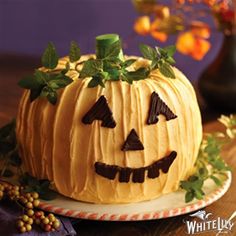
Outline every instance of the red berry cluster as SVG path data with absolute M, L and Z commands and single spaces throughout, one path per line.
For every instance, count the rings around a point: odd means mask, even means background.
M 51 213 L 46 216 L 44 212 L 36 209 L 39 205 L 40 204 L 39 195 L 37 192 L 25 193 L 24 191 L 24 187 L 15 185 L 13 185 L 3 182 L 5 183 L 0 183 L 0 200 L 4 197 L 6 197 L 11 200 L 14 201 L 19 204 L 23 209 L 24 214 L 19 217 L 17 221 L 16 225 L 19 231 L 19 232 L 23 233 L 28 232 L 32 230 L 32 226 L 35 222 L 35 224 L 40 226 L 43 230 L 48 232 L 58 230 L 60 227 L 60 221 Z

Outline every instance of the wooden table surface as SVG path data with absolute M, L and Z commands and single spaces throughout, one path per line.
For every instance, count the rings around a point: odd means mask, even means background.
M 77 231 L 80 236 L 126 236 L 155 236 L 176 235 L 178 236 L 187 235 L 186 230 L 186 225 L 182 222 L 189 215 L 184 215 L 167 219 L 139 222 L 103 222 L 84 220 L 79 221 L 75 226 Z M 23 91 L 17 86 L 17 81 L 24 76 L 33 72 L 33 69 L 39 65 L 39 60 L 37 59 L 26 57 L 20 57 L 8 55 L 0 55 L 0 126 L 9 121 L 16 116 L 19 99 Z M 231 186 L 227 193 L 219 200 L 211 205 L 205 208 L 206 211 L 212 213 L 215 218 L 219 217 L 228 219 L 236 209 L 236 181 L 235 174 L 233 171 L 233 178 Z M 217 116 L 220 113 L 204 108 L 203 111 L 204 131 L 218 131 L 222 129 L 222 127 L 219 123 L 215 121 Z M 223 155 L 228 164 L 229 164 L 235 172 L 236 169 L 236 143 L 227 147 Z M 201 234 L 208 236 L 215 235 L 217 234 L 213 232 Z M 236 227 L 235 225 L 230 235 L 236 235 Z

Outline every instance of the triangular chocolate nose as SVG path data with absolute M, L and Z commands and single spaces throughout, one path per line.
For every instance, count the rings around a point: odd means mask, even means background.
M 136 150 L 144 150 L 144 147 L 137 134 L 135 130 L 136 129 L 132 129 L 125 142 L 121 150 L 123 151 Z

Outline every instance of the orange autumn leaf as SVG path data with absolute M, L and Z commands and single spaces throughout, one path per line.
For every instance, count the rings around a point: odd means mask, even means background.
M 195 41 L 193 34 L 190 32 L 187 32 L 180 34 L 177 39 L 176 46 L 177 50 L 183 54 L 185 55 L 189 55 L 191 51 L 192 51 L 194 47 Z
M 189 55 L 190 56 L 196 60 L 202 60 L 203 58 L 209 50 L 211 46 L 211 44 L 206 40 L 202 38 L 196 36 L 190 31 L 180 34 L 177 40 L 176 47 L 178 51 L 185 55 Z
M 153 38 L 160 41 L 161 42 L 165 42 L 166 41 L 168 37 L 166 33 L 155 31 L 151 31 L 150 33 Z
M 137 18 L 134 24 L 134 30 L 137 34 L 141 35 L 145 35 L 149 34 L 151 25 L 149 16 L 142 16 Z
M 199 21 L 193 21 L 191 24 L 191 31 L 194 35 L 195 36 L 207 39 L 208 38 L 210 37 L 210 29 L 209 25 L 203 22 Z
M 199 38 L 196 38 L 195 43 L 195 47 L 193 51 L 192 51 L 190 55 L 196 60 L 202 60 L 203 58 L 209 50 L 211 46 L 211 45 L 207 40 Z
M 162 32 L 159 30 L 161 22 L 161 20 L 157 18 L 157 19 L 152 22 L 150 32 L 151 36 L 155 39 L 161 42 L 165 42 L 167 40 L 168 36 L 166 33 Z

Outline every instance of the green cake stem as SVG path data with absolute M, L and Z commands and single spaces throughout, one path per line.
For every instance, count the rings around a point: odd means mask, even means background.
M 119 35 L 115 34 L 103 34 L 105 35 L 100 35 L 96 37 L 96 55 L 98 59 L 101 59 L 105 58 L 107 49 L 108 47 L 119 40 L 120 40 Z M 121 48 L 119 55 L 118 54 L 118 58 L 121 60 L 124 60 L 123 56 L 123 52 Z

